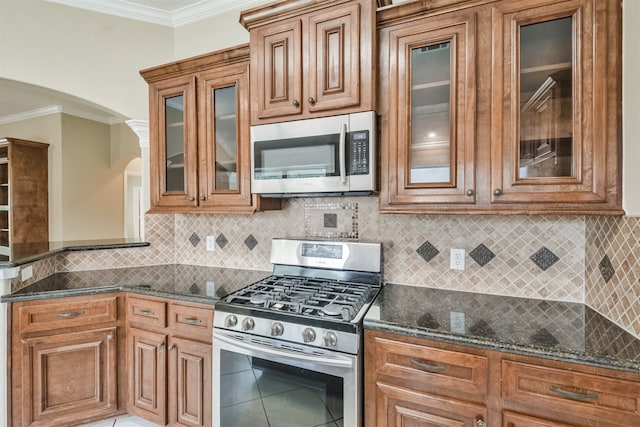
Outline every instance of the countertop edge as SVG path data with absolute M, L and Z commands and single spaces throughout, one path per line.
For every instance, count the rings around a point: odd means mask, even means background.
M 0 296 L 0 303 L 9 303 L 57 298 L 81 296 L 94 295 L 115 292 L 126 292 L 149 296 L 159 297 L 179 301 L 185 301 L 213 305 L 221 298 L 215 297 L 204 297 L 192 296 L 152 290 L 142 286 L 117 285 L 113 286 L 106 285 L 92 288 L 55 291 L 45 291 L 28 294 L 9 294 Z
M 133 242 L 111 243 L 80 244 L 76 245 L 70 242 L 68 245 L 64 245 L 58 248 L 52 249 L 46 252 L 39 253 L 35 255 L 23 258 L 13 261 L 0 261 L 0 269 L 16 267 L 53 256 L 54 255 L 64 252 L 83 251 L 115 249 L 137 248 L 150 246 L 150 242 Z
M 569 362 L 598 367 L 640 373 L 640 361 L 636 362 L 604 356 L 592 356 L 567 351 L 560 349 L 556 350 L 542 349 L 526 345 L 502 341 L 493 341 L 476 337 L 463 336 L 452 333 L 446 333 L 429 329 L 386 322 L 380 322 L 365 318 L 363 324 L 364 329 L 395 333 L 406 336 L 480 348 L 527 356 L 532 356 L 564 362 Z

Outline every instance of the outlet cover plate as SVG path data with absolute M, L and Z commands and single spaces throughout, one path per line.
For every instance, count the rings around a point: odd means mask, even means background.
M 215 240 L 215 236 L 206 236 L 206 250 L 209 252 L 214 252 L 216 243 Z
M 450 268 L 456 270 L 465 270 L 465 249 L 450 249 Z

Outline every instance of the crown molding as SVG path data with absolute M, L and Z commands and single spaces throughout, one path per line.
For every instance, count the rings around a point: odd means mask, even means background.
M 124 0 L 45 0 L 47 1 L 107 14 L 128 18 L 165 26 L 177 27 L 191 23 L 232 10 L 243 8 L 266 2 L 266 0 L 202 0 L 190 5 L 170 11 L 148 6 L 137 4 L 133 2 Z
M 52 105 L 49 106 L 6 116 L 0 118 L 0 125 L 17 122 L 53 114 L 63 113 L 77 117 L 102 123 L 111 125 L 124 122 L 124 119 L 120 117 L 114 116 L 106 118 L 102 115 L 92 114 L 82 110 L 66 107 L 64 108 L 60 105 Z

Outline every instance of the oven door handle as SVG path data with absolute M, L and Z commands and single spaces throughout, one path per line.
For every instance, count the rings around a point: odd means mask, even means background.
M 214 333 L 214 341 L 218 340 L 224 343 L 235 346 L 239 348 L 254 352 L 258 352 L 292 360 L 303 362 L 314 363 L 327 366 L 326 365 L 344 368 L 351 368 L 353 365 L 353 361 L 349 359 L 332 356 L 313 356 L 292 351 L 250 344 L 234 339 L 220 333 Z

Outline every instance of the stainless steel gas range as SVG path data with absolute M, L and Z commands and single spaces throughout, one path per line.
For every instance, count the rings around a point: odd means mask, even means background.
M 271 254 L 273 275 L 236 292 L 216 303 L 214 318 L 213 359 L 213 423 L 214 427 L 337 426 L 357 427 L 362 425 L 362 400 L 363 390 L 362 367 L 362 318 L 380 290 L 382 282 L 380 243 L 371 243 L 273 239 Z

